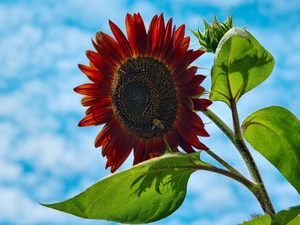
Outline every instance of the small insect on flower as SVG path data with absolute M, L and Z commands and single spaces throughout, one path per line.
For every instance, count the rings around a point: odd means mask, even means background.
M 153 119 L 153 125 L 152 130 L 156 127 L 161 128 L 159 129 L 164 129 L 165 128 L 161 122 L 161 121 L 157 119 Z

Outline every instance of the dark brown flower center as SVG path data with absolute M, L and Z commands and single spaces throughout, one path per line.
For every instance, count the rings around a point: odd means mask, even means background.
M 164 63 L 151 57 L 139 57 L 130 59 L 120 66 L 114 77 L 112 85 L 112 103 L 114 112 L 124 128 L 139 137 L 142 138 L 148 139 L 156 137 L 161 137 L 170 130 L 175 121 L 178 107 L 178 103 L 176 91 L 171 72 Z

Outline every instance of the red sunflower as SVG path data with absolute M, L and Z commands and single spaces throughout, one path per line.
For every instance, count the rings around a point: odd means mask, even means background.
M 198 50 L 188 50 L 190 38 L 184 36 L 186 26 L 182 25 L 177 29 L 172 26 L 172 18 L 165 25 L 163 14 L 153 16 L 147 33 L 141 14 L 126 15 L 126 25 L 127 37 L 113 22 L 109 21 L 109 25 L 115 38 L 101 32 L 96 33 L 96 42 L 92 41 L 97 52 L 87 50 L 86 54 L 90 62 L 89 66 L 79 65 L 80 70 L 93 82 L 79 86 L 74 89 L 77 93 L 85 95 L 81 102 L 83 106 L 88 106 L 85 117 L 79 122 L 79 126 L 85 126 L 105 124 L 95 140 L 95 147 L 102 147 L 102 155 L 107 157 L 106 168 L 111 167 L 111 172 L 117 170 L 126 159 L 133 149 L 134 155 L 134 165 L 152 157 L 161 155 L 166 152 L 166 142 L 173 152 L 177 152 L 179 146 L 187 153 L 195 152 L 193 147 L 202 150 L 208 149 L 204 144 L 200 142 L 197 136 L 209 136 L 201 119 L 193 110 L 205 111 L 212 101 L 197 98 L 204 92 L 204 87 L 200 86 L 205 77 L 201 75 L 196 75 L 197 67 L 189 65 L 205 52 Z

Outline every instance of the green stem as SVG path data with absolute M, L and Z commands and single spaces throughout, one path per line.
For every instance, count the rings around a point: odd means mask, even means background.
M 229 139 L 236 147 L 248 168 L 250 175 L 252 179 L 259 187 L 253 193 L 253 190 L 249 190 L 255 195 L 261 206 L 264 212 L 271 215 L 275 215 L 275 210 L 269 197 L 258 169 L 254 160 L 250 152 L 245 143 L 241 133 L 238 115 L 235 104 L 234 102 L 232 109 L 232 113 L 234 128 L 234 132 L 213 112 L 209 109 L 205 112 L 203 112 L 206 116 L 212 120 Z
M 206 150 L 208 151 L 203 151 L 208 154 L 212 157 L 222 165 L 230 171 L 234 173 L 240 174 L 241 175 L 239 171 L 238 171 L 228 163 L 215 153 L 211 150 Z
M 228 127 L 226 123 L 222 122 L 224 121 L 218 117 L 214 112 L 209 109 L 206 110 L 208 111 L 203 112 L 206 116 L 214 122 L 219 128 L 229 139 L 233 144 L 234 142 L 234 134 L 232 130 Z
M 256 184 L 252 182 L 239 173 L 232 172 L 227 170 L 223 169 L 207 164 L 208 165 L 198 164 L 196 162 L 195 167 L 200 170 L 204 170 L 219 174 L 226 176 L 237 181 L 242 184 L 246 187 L 255 195 L 259 190 L 259 185 Z
M 241 132 L 240 125 L 237 108 L 236 109 L 236 104 L 232 98 L 231 100 L 231 109 L 235 136 L 234 143 L 241 156 L 245 162 L 249 171 L 251 177 L 254 182 L 260 185 L 260 189 L 256 196 L 260 203 L 264 212 L 271 215 L 275 215 L 276 213 L 273 206 L 270 198 L 268 194 L 261 176 L 256 164 L 248 148 L 245 143 Z

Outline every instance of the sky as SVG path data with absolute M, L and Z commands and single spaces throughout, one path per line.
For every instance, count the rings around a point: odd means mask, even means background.
M 163 12 L 166 20 L 172 17 L 176 25 L 186 24 L 187 28 L 186 35 L 192 35 L 189 29 L 203 29 L 202 17 L 210 23 L 214 14 L 223 22 L 229 12 L 234 14 L 234 22 L 237 27 L 246 27 L 275 58 L 275 68 L 269 79 L 252 91 L 244 95 L 238 104 L 241 121 L 254 111 L 272 105 L 284 106 L 300 118 L 300 41 L 300 0 L 258 0 L 168 0 L 140 1 L 118 0 L 102 1 L 90 0 L 42 1 L 28 0 L 24 1 L 0 0 L 0 185 L 0 225 L 7 225 L 95 225 L 117 224 L 105 221 L 87 220 L 40 206 L 38 202 L 51 203 L 67 199 L 81 192 L 108 174 L 109 170 L 104 170 L 105 160 L 101 155 L 100 149 L 94 149 L 93 142 L 101 127 L 78 128 L 77 123 L 84 115 L 85 108 L 80 105 L 81 96 L 72 91 L 75 86 L 87 82 L 87 78 L 78 70 L 77 63 L 88 64 L 85 54 L 86 49 L 93 50 L 91 40 L 97 31 L 103 31 L 111 35 L 108 24 L 109 18 L 124 31 L 124 21 L 126 13 L 140 12 L 147 25 L 153 16 Z M 177 211 L 166 219 L 153 223 L 159 225 L 197 225 L 232 225 L 248 220 L 253 213 L 262 213 L 259 205 L 250 192 L 241 185 L 227 178 L 207 172 L 197 171 L 191 176 L 185 201 Z M 300 197 L 296 191 L 267 160 L 251 149 L 275 207 L 277 211 L 300 203 Z M 200 114 L 211 137 L 202 140 L 206 145 L 248 176 L 246 169 L 235 149 L 219 130 L 205 116 Z M 230 112 L 224 103 L 216 102 L 209 108 L 230 124 Z M 208 53 L 197 59 L 196 64 L 207 69 L 198 72 L 208 75 L 213 62 L 213 55 Z M 191 48 L 199 48 L 196 38 L 191 37 Z M 129 168 L 132 163 L 132 156 L 124 164 L 121 169 Z M 203 84 L 207 90 L 210 86 L 209 76 Z M 203 153 L 204 159 L 209 158 Z

